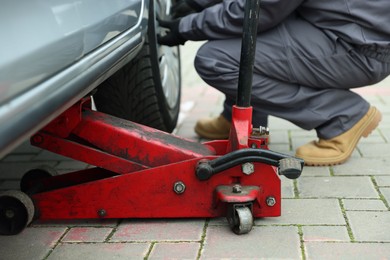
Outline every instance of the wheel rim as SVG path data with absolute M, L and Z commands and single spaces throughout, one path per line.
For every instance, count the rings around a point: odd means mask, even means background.
M 179 70 L 178 53 L 177 48 L 171 48 L 164 46 L 159 46 L 159 66 L 162 86 L 163 90 L 168 106 L 172 109 L 177 105 L 178 98 L 180 85 Z
M 158 50 L 159 67 L 162 87 L 167 104 L 172 109 L 177 106 L 180 89 L 180 62 L 179 47 L 171 47 L 159 45 Z M 155 8 L 157 16 L 163 19 L 170 19 L 169 15 L 171 6 L 172 5 L 170 0 L 165 1 L 157 1 Z M 157 34 L 160 34 L 162 30 L 156 21 L 155 26 Z

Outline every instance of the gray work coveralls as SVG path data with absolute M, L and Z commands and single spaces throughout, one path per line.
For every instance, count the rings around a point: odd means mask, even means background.
M 253 121 L 254 127 L 265 113 L 285 119 L 306 130 L 316 129 L 319 138 L 330 139 L 343 133 L 355 125 L 368 112 L 369 104 L 362 97 L 349 90 L 353 88 L 370 85 L 380 81 L 390 74 L 390 0 L 261 0 L 260 5 L 260 12 L 252 91 Z M 198 51 L 195 61 L 196 70 L 205 82 L 224 93 L 226 97 L 223 114 L 227 118 L 231 118 L 231 108 L 235 101 L 238 81 L 242 28 L 245 0 L 225 0 L 199 12 L 182 18 L 179 25 L 179 32 L 188 40 L 209 40 Z M 212 1 L 196 0 L 200 5 L 205 6 Z

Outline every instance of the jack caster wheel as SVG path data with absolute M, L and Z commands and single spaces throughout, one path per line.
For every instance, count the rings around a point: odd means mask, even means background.
M 253 218 L 252 213 L 250 208 L 246 206 L 234 206 L 229 210 L 231 211 L 227 217 L 230 227 L 234 233 L 239 235 L 249 233 L 252 229 L 254 221 Z
M 41 180 L 59 175 L 55 169 L 48 166 L 40 166 L 38 167 L 30 170 L 25 173 L 21 179 L 20 183 L 20 187 L 21 191 L 30 194 L 34 194 L 40 190 L 41 186 L 40 180 Z
M 32 201 L 29 196 L 22 192 L 18 191 L 6 191 L 0 193 L 0 235 L 15 235 L 23 231 L 26 226 L 32 221 L 34 214 L 34 206 Z

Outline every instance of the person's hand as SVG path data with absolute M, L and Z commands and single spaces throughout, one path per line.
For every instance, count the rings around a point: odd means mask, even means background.
M 157 19 L 161 27 L 168 29 L 169 30 L 162 35 L 157 35 L 157 40 L 159 44 L 170 46 L 175 46 L 180 44 L 183 45 L 187 40 L 183 38 L 179 31 L 179 27 L 180 19 L 170 20 L 163 20 Z
M 180 0 L 172 6 L 171 11 L 173 18 L 178 18 L 183 17 L 189 14 L 199 12 L 203 10 L 203 7 L 199 5 L 195 2 L 192 0 Z

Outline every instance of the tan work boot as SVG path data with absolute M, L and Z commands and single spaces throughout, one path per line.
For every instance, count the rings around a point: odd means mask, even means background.
M 370 107 L 370 108 L 363 118 L 359 121 L 349 130 L 340 135 L 328 140 L 319 139 L 319 141 L 313 141 L 296 149 L 296 157 L 304 159 L 306 165 L 313 166 L 327 166 L 340 164 L 346 161 L 351 155 L 361 137 L 367 137 L 378 125 L 382 117 L 380 112 L 374 107 Z
M 195 127 L 195 131 L 200 137 L 208 139 L 228 139 L 230 131 L 231 125 L 231 123 L 221 115 L 217 117 L 210 119 L 202 119 L 198 120 Z

